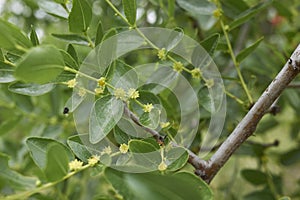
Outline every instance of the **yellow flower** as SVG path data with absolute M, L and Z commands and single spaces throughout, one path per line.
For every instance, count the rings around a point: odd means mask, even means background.
M 108 146 L 106 147 L 102 150 L 101 155 L 106 154 L 111 154 L 112 152 L 111 148 L 112 147 Z
M 88 163 L 90 166 L 94 166 L 95 165 L 99 162 L 100 158 L 100 156 L 96 155 L 94 155 L 89 158 L 88 159 Z
M 182 71 L 184 66 L 183 65 L 181 62 L 175 62 L 173 65 L 173 70 L 177 72 L 181 72 Z
M 78 92 L 78 94 L 80 97 L 84 97 L 86 94 L 86 92 L 84 88 L 80 88 Z
M 202 75 L 202 73 L 200 69 L 198 68 L 196 68 L 192 70 L 191 73 L 191 74 L 193 78 L 197 78 L 200 79 Z
M 206 80 L 205 86 L 206 84 L 207 88 L 212 88 L 214 85 L 214 79 L 210 79 Z
M 119 150 L 122 154 L 126 154 L 128 152 L 129 146 L 128 145 L 123 143 L 123 144 L 120 145 Z
M 152 104 L 153 103 L 148 103 L 145 105 L 143 105 L 143 111 L 145 112 L 149 112 L 147 113 L 152 112 L 150 111 L 154 108 Z
M 69 88 L 74 88 L 75 87 L 77 83 L 75 79 L 72 79 L 70 80 L 66 83 Z
M 159 48 L 157 55 L 160 60 L 166 60 L 166 49 L 164 48 L 160 49 Z
M 167 166 L 165 162 L 163 160 L 158 166 L 158 170 L 161 171 L 163 171 L 167 169 Z
M 114 91 L 114 94 L 117 99 L 122 99 L 120 100 L 126 101 L 127 100 L 126 97 L 126 93 L 124 89 L 120 88 L 116 88 Z
M 104 93 L 104 88 L 102 87 L 98 87 L 96 88 L 95 88 L 94 92 L 97 94 L 95 95 L 102 94 Z
M 216 18 L 220 18 L 218 17 L 222 16 L 222 11 L 219 9 L 217 9 L 213 11 L 213 16 Z
M 129 98 L 134 99 L 138 98 L 139 96 L 139 91 L 134 90 L 136 89 L 130 88 L 127 93 Z
M 72 172 L 74 169 L 74 171 L 78 170 L 83 166 L 83 162 L 80 161 L 76 159 L 70 162 L 69 163 L 69 168 Z
M 101 77 L 98 81 L 98 85 L 102 87 L 106 85 L 106 78 L 105 77 Z
M 170 122 L 161 122 L 160 124 L 161 128 L 165 128 L 169 126 L 170 124 Z

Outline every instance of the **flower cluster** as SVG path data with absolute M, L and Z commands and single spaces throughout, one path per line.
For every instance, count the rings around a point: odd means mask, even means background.
M 126 154 L 128 152 L 129 148 L 130 147 L 126 144 L 121 144 L 119 148 L 119 150 L 122 154 Z
M 167 165 L 163 160 L 158 166 L 158 170 L 161 171 L 165 171 L 166 170 L 168 166 Z
M 75 87 L 77 83 L 75 79 L 72 79 L 67 82 L 66 83 L 69 88 L 74 88 Z
M 152 104 L 153 103 L 148 103 L 144 105 L 143 106 L 143 111 L 145 112 L 149 112 L 147 113 L 152 112 L 150 111 L 154 108 Z
M 96 155 L 94 155 L 88 159 L 88 164 L 91 166 L 95 166 L 100 160 L 100 156 Z
M 78 170 L 83 166 L 83 162 L 76 159 L 70 162 L 69 163 L 69 167 L 70 171 L 77 171 Z
M 166 54 L 166 49 L 164 48 L 160 49 L 159 48 L 157 55 L 160 60 L 166 60 L 167 52 Z
M 115 95 L 116 99 L 120 99 L 124 101 L 126 101 L 130 98 L 131 99 L 137 99 L 139 96 L 139 91 L 135 90 L 136 89 L 130 88 L 127 92 L 126 94 L 126 91 L 122 88 L 116 88 L 114 91 L 114 97 Z
M 183 69 L 184 67 L 182 63 L 180 62 L 174 62 L 173 66 L 173 70 L 180 73 Z
M 200 69 L 198 68 L 194 68 L 191 72 L 191 74 L 193 78 L 198 78 L 199 80 L 202 76 L 202 73 Z

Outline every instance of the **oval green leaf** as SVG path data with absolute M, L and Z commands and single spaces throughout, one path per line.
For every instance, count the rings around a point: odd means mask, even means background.
M 41 84 L 47 83 L 53 80 L 63 71 L 64 67 L 64 63 L 63 58 L 61 54 L 58 49 L 49 45 L 44 46 L 40 46 L 32 48 L 21 60 L 17 65 L 17 68 L 15 72 L 16 77 L 23 81 Z
M 50 34 L 54 37 L 63 41 L 68 42 L 74 44 L 82 45 L 87 46 L 88 46 L 89 43 L 88 43 L 87 39 L 79 35 L 75 34 L 56 34 L 52 33 L 54 34 Z
M 256 49 L 260 43 L 264 38 L 265 37 L 262 37 L 260 38 L 255 42 L 246 48 L 244 49 L 237 55 L 236 60 L 236 61 L 240 63 L 241 62 Z
M 136 4 L 136 0 L 122 0 L 124 11 L 126 17 L 131 26 L 135 26 L 136 18 L 136 11 L 137 9 Z
M 96 100 L 96 101 L 93 106 L 91 112 L 89 122 L 89 126 L 90 142 L 94 144 L 102 140 L 114 127 L 121 118 L 123 114 L 124 108 L 124 103 L 120 100 L 116 100 L 113 96 L 109 95 Z
M 88 2 L 85 0 L 73 0 L 73 6 L 71 11 L 69 15 L 69 30 L 72 32 L 76 33 L 80 33 L 85 32 L 88 28 L 92 18 L 92 9 Z
M 55 85 L 51 83 L 47 84 L 39 85 L 40 84 L 28 83 L 16 82 L 10 85 L 9 85 L 8 89 L 12 92 L 24 95 L 33 96 L 39 96 L 45 94 L 49 92 L 53 89 L 54 89 Z

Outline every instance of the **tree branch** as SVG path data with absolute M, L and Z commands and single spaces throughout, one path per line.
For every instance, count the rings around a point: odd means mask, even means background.
M 257 125 L 261 119 L 268 110 L 273 103 L 280 95 L 284 89 L 288 87 L 289 83 L 293 80 L 300 71 L 300 44 L 296 49 L 289 60 L 277 76 L 271 83 L 251 109 L 242 120 L 228 138 L 224 142 L 212 157 L 208 161 L 208 165 L 203 169 L 196 169 L 196 173 L 204 180 L 209 184 L 214 177 L 240 145 L 245 142 L 246 139 L 253 134 L 256 129 Z

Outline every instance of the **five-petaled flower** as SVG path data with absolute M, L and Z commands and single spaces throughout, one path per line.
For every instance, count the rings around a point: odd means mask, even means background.
M 100 158 L 100 156 L 96 155 L 94 155 L 89 158 L 88 159 L 88 163 L 90 166 L 94 166 L 95 165 L 99 162 Z
M 139 91 L 136 90 L 132 88 L 130 88 L 127 93 L 129 98 L 134 99 L 138 98 L 139 96 Z
M 154 108 L 152 104 L 153 103 L 148 103 L 144 105 L 143 106 L 143 111 L 145 112 L 149 112 L 147 113 L 152 112 L 150 111 Z
M 69 88 L 74 88 L 75 87 L 77 83 L 75 79 L 72 79 L 70 80 L 66 83 Z
M 104 88 L 100 86 L 100 87 L 95 88 L 94 92 L 95 92 L 96 95 L 101 94 L 105 93 L 104 92 Z
M 69 167 L 70 171 L 77 171 L 78 170 L 83 166 L 83 162 L 76 159 L 70 162 L 69 163 Z
M 166 50 L 165 48 L 161 48 L 163 49 L 159 49 L 157 55 L 160 60 L 166 60 L 166 55 L 167 57 Z
M 182 63 L 180 62 L 174 62 L 173 66 L 173 70 L 177 72 L 181 72 L 182 71 L 184 67 Z
M 126 154 L 128 152 L 129 146 L 126 144 L 124 143 L 120 145 L 119 150 L 122 154 Z
M 193 78 L 197 78 L 200 79 L 202 75 L 202 73 L 200 69 L 198 68 L 196 68 L 192 70 L 191 73 L 191 74 Z
M 115 95 L 116 99 L 120 99 L 124 101 L 126 101 L 127 100 L 126 95 L 126 93 L 124 89 L 122 88 L 116 88 L 114 91 L 114 97 Z
M 106 78 L 105 77 L 101 77 L 98 81 L 98 85 L 101 87 L 104 87 L 106 84 Z

